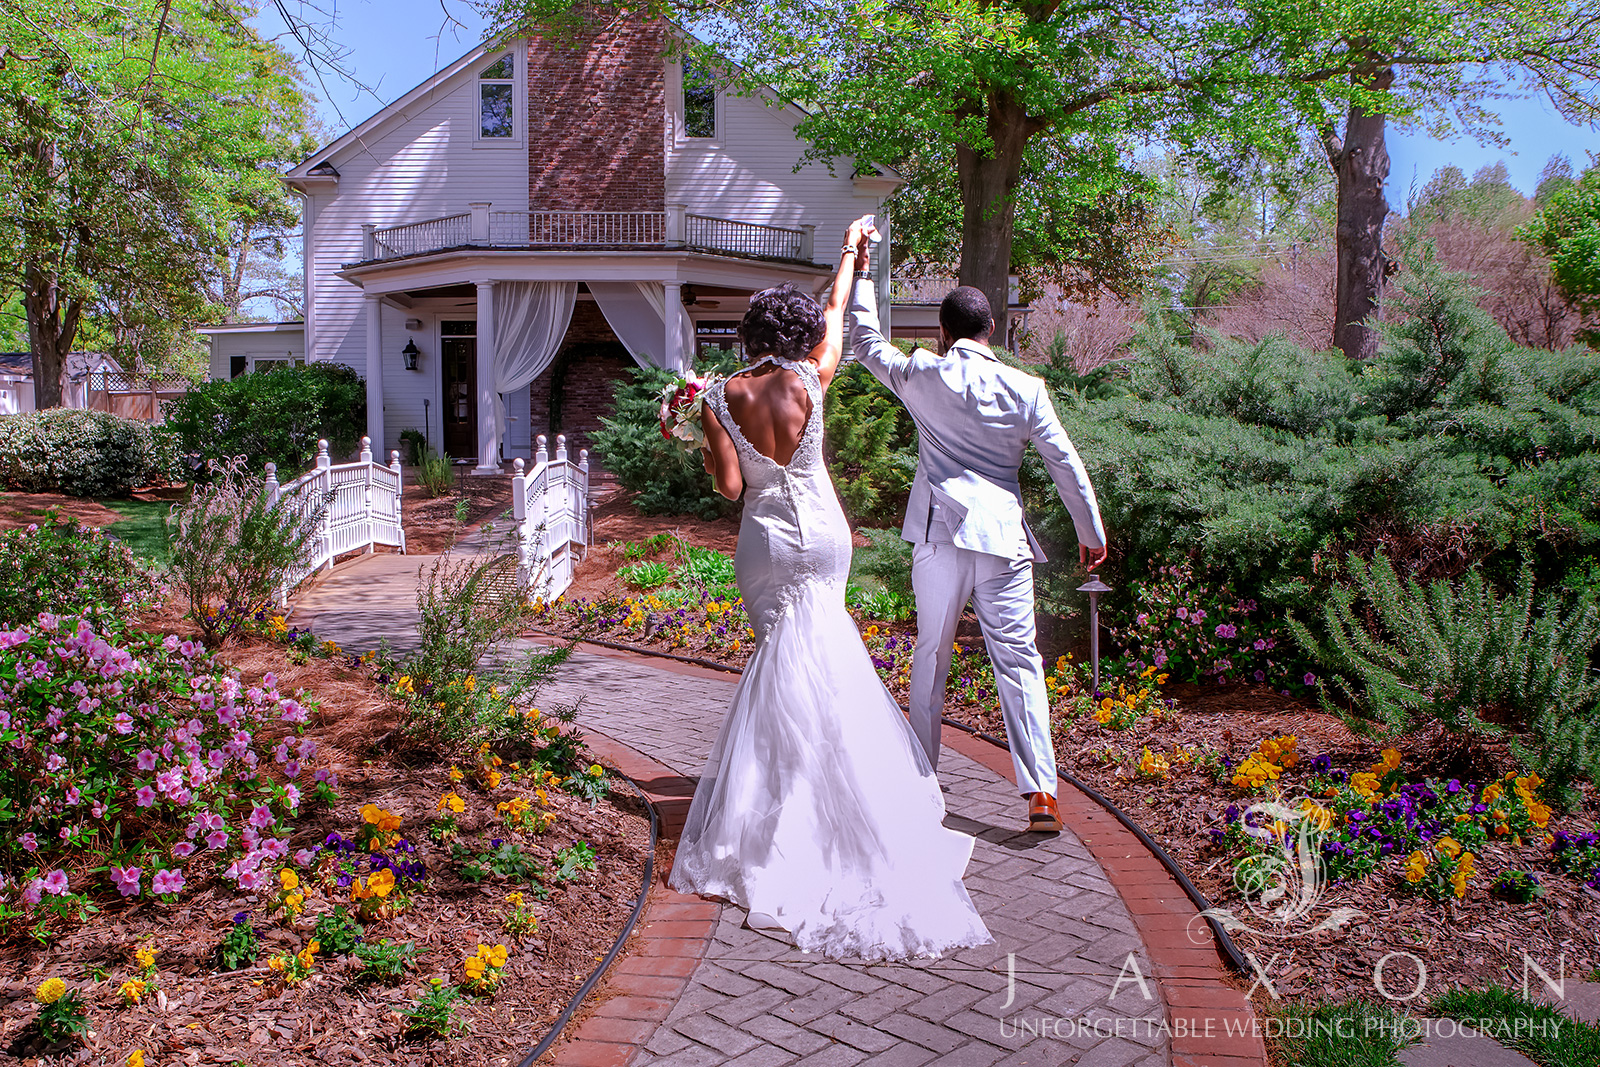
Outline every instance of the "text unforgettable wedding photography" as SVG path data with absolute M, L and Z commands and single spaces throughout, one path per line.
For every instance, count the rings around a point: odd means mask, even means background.
M 0 0 L 0 1064 L 162 1067 L 392 1064 L 398 1067 L 1600 1067 L 1600 0 L 1031 4 L 481 0 Z

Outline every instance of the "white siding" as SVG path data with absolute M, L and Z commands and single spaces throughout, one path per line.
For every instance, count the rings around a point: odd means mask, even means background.
M 815 261 L 832 265 L 837 262 L 836 252 L 848 224 L 861 215 L 878 211 L 878 197 L 857 194 L 851 180 L 852 160 L 836 160 L 834 173 L 818 162 L 794 171 L 806 148 L 793 131 L 799 120 L 797 113 L 764 97 L 744 97 L 724 93 L 717 98 L 717 136 L 707 140 L 681 138 L 681 76 L 675 64 L 668 67 L 667 88 L 669 119 L 667 126 L 666 202 L 685 204 L 689 213 L 795 228 L 805 224 L 816 225 Z
M 362 259 L 364 223 L 383 227 L 467 212 L 468 201 L 491 201 L 497 211 L 528 209 L 528 160 L 525 138 L 510 144 L 484 146 L 478 139 L 478 69 L 492 64 L 501 52 L 483 58 L 364 141 L 326 158 L 340 173 L 337 189 L 316 194 L 307 236 L 312 290 L 312 361 L 337 360 L 366 375 L 365 298 L 362 289 L 336 276 L 345 264 Z M 422 425 L 422 397 L 435 395 L 438 365 L 424 357 L 421 374 L 402 370 L 400 352 L 408 337 L 403 321 L 418 314 L 385 306 L 382 326 L 386 451 L 397 447 L 400 429 Z M 525 48 L 518 46 L 518 83 L 525 84 Z M 420 349 L 430 351 L 429 330 L 412 335 Z M 526 103 L 519 93 L 517 123 L 526 123 Z
M 208 334 L 210 345 L 209 377 L 213 380 L 228 380 L 231 376 L 231 361 L 233 357 L 283 358 L 287 355 L 297 359 L 304 359 L 304 334 L 301 330 L 222 332 Z

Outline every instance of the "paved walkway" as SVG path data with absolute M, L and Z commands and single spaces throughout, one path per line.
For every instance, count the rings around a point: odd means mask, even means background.
M 1186 902 L 1166 887 L 1120 894 L 1100 861 L 1154 883 L 1149 855 L 1135 856 L 1101 812 L 1078 799 L 1068 825 L 1094 826 L 1094 852 L 1072 830 L 1053 836 L 1020 833 L 1026 811 L 1005 772 L 1010 760 L 966 747 L 943 755 L 939 775 L 947 790 L 948 825 L 976 838 L 966 884 L 996 943 L 935 960 L 892 964 L 823 960 L 744 927 L 744 911 L 673 894 L 657 881 L 645 928 L 643 958 L 624 959 L 599 992 L 600 1008 L 555 1054 L 565 1064 L 747 1065 L 1005 1065 L 1105 1067 L 1261 1063 L 1260 1039 L 1208 1042 L 1180 1041 L 1177 1055 L 1167 1035 L 1192 1022 L 1189 1008 L 1217 1004 L 1234 1022 L 1254 1022 L 1239 993 L 1220 982 L 1213 950 L 1158 945 L 1155 960 L 1140 928 L 1181 939 Z M 541 699 L 578 705 L 578 722 L 595 738 L 597 751 L 630 760 L 674 832 L 731 697 L 735 677 L 632 657 L 576 651 Z M 300 598 L 291 620 L 358 652 L 382 639 L 402 650 L 414 640 L 416 575 L 431 557 L 375 556 L 347 565 Z M 514 642 L 509 654 L 524 652 L 532 642 Z

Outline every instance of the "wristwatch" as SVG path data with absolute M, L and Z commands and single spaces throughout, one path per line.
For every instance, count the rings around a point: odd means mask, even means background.
M 873 273 L 869 270 L 856 270 L 854 273 L 854 277 L 858 279 L 870 279 L 873 277 Z

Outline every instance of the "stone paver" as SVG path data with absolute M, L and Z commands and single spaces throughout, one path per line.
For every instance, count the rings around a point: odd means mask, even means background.
M 1396 1057 L 1404 1067 L 1535 1067 L 1533 1061 L 1485 1036 L 1460 1026 L 1451 1020 L 1422 1019 L 1417 1021 L 1423 1032 L 1422 1040 L 1402 1050 Z

